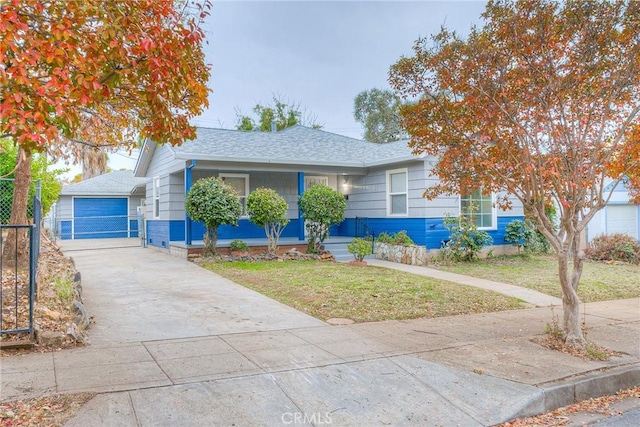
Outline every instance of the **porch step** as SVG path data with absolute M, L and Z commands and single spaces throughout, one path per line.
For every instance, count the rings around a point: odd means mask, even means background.
M 334 257 L 337 262 L 348 262 L 354 260 L 353 254 L 349 253 L 347 249 L 347 243 L 327 243 L 325 242 L 324 246 L 326 250 L 330 251 Z

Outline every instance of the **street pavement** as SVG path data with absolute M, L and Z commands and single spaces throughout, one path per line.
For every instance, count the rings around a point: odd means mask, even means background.
M 1 401 L 53 393 L 92 391 L 100 393 L 71 419 L 68 426 L 121 425 L 125 426 L 294 425 L 376 426 L 381 425 L 491 425 L 640 384 L 640 298 L 583 304 L 589 340 L 624 353 L 607 361 L 588 361 L 547 349 L 532 342 L 553 318 L 549 306 L 484 314 L 332 326 L 247 289 L 188 262 L 154 250 L 135 247 L 92 249 L 62 245 L 66 255 L 72 256 L 82 277 L 86 307 L 96 320 L 90 331 L 92 346 L 50 353 L 34 353 L 0 359 Z

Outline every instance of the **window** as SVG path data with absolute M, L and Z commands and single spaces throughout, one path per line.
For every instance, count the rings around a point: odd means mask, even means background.
M 153 180 L 153 217 L 155 218 L 159 218 L 160 214 L 160 178 L 158 177 L 154 177 Z
M 484 193 L 481 189 L 477 189 L 468 194 L 463 194 L 461 197 L 460 210 L 461 214 L 474 219 L 477 226 L 481 229 L 495 229 L 497 222 L 497 211 L 494 205 L 493 195 L 490 193 Z
M 329 184 L 329 180 L 327 176 L 307 176 L 305 175 L 304 179 L 305 191 L 316 185 L 323 185 L 328 186 Z
M 397 170 L 387 171 L 386 175 L 387 187 L 387 215 L 402 215 L 406 216 L 408 213 L 408 192 L 407 169 L 399 169 Z
M 228 185 L 234 188 L 240 197 L 240 201 L 242 206 L 242 216 L 247 216 L 246 207 L 246 199 L 248 195 L 249 191 L 249 174 L 225 174 L 221 173 L 218 177 L 222 180 Z

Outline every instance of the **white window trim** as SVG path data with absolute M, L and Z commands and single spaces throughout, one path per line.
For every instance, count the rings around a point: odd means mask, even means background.
M 409 217 L 409 196 L 408 173 L 408 168 L 400 168 L 402 169 L 387 170 L 386 173 L 385 191 L 386 195 L 387 216 L 394 217 Z M 407 209 L 406 213 L 401 214 L 395 213 L 397 214 L 391 214 L 391 196 L 398 195 L 402 195 L 404 194 L 406 198 L 406 205 Z M 391 183 L 390 176 L 391 174 L 405 173 L 405 192 L 392 193 L 390 190 Z
M 152 200 L 153 198 L 152 212 L 153 218 L 160 218 L 160 176 L 154 176 L 152 182 Z
M 245 195 L 239 197 L 245 200 L 243 205 L 245 210 L 246 210 L 246 199 L 249 194 L 250 190 L 249 180 L 250 174 L 227 173 L 219 173 L 218 176 L 219 179 L 224 181 L 225 178 L 245 178 Z M 247 218 L 248 214 L 245 212 L 240 218 Z
M 493 227 L 478 227 L 478 230 L 498 230 L 497 219 L 497 215 L 496 196 L 492 191 L 491 195 L 492 217 L 492 221 Z M 459 211 L 462 216 L 462 212 L 463 214 L 462 207 L 462 200 L 463 198 L 461 194 L 458 199 L 459 199 Z

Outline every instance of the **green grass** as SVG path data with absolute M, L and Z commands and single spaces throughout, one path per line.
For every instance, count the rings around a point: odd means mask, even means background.
M 486 259 L 475 262 L 446 265 L 436 265 L 435 268 L 479 278 L 512 284 L 536 290 L 552 296 L 561 297 L 557 260 L 554 256 L 511 256 Z M 625 264 L 607 264 L 585 260 L 583 272 L 578 289 L 578 293 L 582 302 L 591 302 L 640 297 L 640 266 Z
M 492 292 L 389 269 L 369 266 L 361 267 L 338 263 L 325 263 L 313 261 L 291 261 L 287 262 L 256 262 L 204 263 L 205 267 L 240 284 L 320 319 L 347 318 L 360 322 L 429 317 L 508 310 L 523 307 L 519 300 Z

